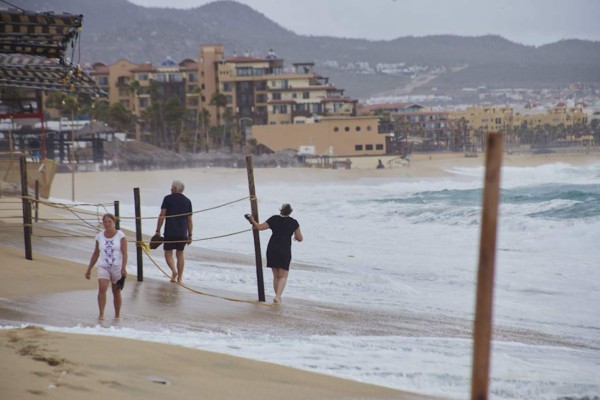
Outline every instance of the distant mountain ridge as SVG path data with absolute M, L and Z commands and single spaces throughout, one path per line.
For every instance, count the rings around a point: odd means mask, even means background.
M 264 56 L 271 47 L 287 63 L 313 61 L 317 63 L 317 70 L 352 97 L 363 98 L 378 93 L 403 90 L 415 93 L 430 91 L 434 87 L 440 92 L 455 92 L 463 87 L 554 87 L 575 82 L 600 83 L 600 41 L 566 40 L 538 47 L 517 44 L 498 36 L 463 37 L 448 35 L 440 35 L 421 37 L 403 37 L 388 41 L 378 41 L 297 35 L 249 7 L 234 1 L 219 1 L 189 10 L 146 8 L 135 5 L 124 0 L 20 0 L 19 7 L 34 11 L 66 12 L 84 15 L 80 59 L 77 51 L 75 59 L 81 63 L 100 61 L 108 64 L 124 58 L 136 63 L 148 61 L 158 64 L 168 56 L 178 61 L 188 58 L 198 58 L 201 44 L 223 44 L 227 55 L 249 53 Z M 415 77 L 422 78 L 423 84 L 414 86 Z

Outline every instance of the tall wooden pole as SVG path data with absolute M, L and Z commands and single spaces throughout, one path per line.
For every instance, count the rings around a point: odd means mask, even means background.
M 20 156 L 21 187 L 22 205 L 23 219 L 24 239 L 26 260 L 32 260 L 32 243 L 31 238 L 32 230 L 31 205 L 28 199 L 28 188 L 27 165 L 25 156 Z
M 485 177 L 483 196 L 483 204 L 481 225 L 480 250 L 477 283 L 476 306 L 474 329 L 471 400 L 487 400 L 489 392 L 489 379 L 492 327 L 493 299 L 496 241 L 500 188 L 500 176 L 502 160 L 502 133 L 489 133 L 487 139 Z
M 262 261 L 259 230 L 253 229 L 253 233 L 255 252 L 256 269 L 258 292 L 259 301 L 265 302 L 265 296 L 263 275 L 262 266 Z M 255 221 L 259 221 L 258 211 L 255 188 L 253 169 L 252 157 L 250 154 L 246 159 L 249 189 L 251 207 L 251 211 Z
M 139 188 L 134 188 L 135 219 L 136 237 L 136 244 L 137 266 L 137 280 L 141 282 L 143 279 L 143 258 L 142 249 L 140 245 L 142 241 L 142 225 L 140 199 L 140 192 Z

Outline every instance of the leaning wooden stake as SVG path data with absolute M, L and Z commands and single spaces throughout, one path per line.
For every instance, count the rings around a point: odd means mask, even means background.
M 259 231 L 254 229 L 253 228 L 253 233 L 255 252 L 256 269 L 258 292 L 259 301 L 265 302 L 264 282 L 263 277 L 261 249 Z M 246 161 L 248 178 L 251 208 L 252 215 L 256 221 L 259 221 L 258 210 L 255 189 L 253 170 L 252 155 L 246 157 Z
M 496 243 L 497 224 L 499 204 L 500 182 L 500 176 L 502 160 L 502 135 L 498 133 L 489 133 L 487 139 L 485 175 L 480 243 L 480 251 L 477 284 L 476 309 L 474 329 L 471 400 L 487 400 L 489 391 L 489 379 L 491 344 L 494 278 Z
M 25 156 L 21 156 L 20 159 L 21 184 L 22 208 L 23 218 L 24 240 L 26 259 L 32 260 L 32 243 L 31 238 L 32 232 L 32 228 L 31 205 L 28 199 L 28 188 L 27 165 Z

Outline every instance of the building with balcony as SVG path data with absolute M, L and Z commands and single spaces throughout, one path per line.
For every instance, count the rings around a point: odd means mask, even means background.
M 317 135 L 332 135 L 323 152 L 328 152 L 331 145 L 337 155 L 341 150 L 344 155 L 371 154 L 383 154 L 385 150 L 385 135 L 380 135 L 381 127 L 377 126 L 377 118 L 356 118 L 358 101 L 344 95 L 344 91 L 331 84 L 328 79 L 316 73 L 312 62 L 296 63 L 288 68 L 272 49 L 263 58 L 249 55 L 225 57 L 223 45 L 202 45 L 199 60 L 186 59 L 178 63 L 168 58 L 159 65 L 147 63 L 137 65 L 123 59 L 111 65 L 96 63 L 91 68 L 90 73 L 109 94 L 109 104 L 120 103 L 137 117 L 136 139 L 141 139 L 150 132 L 150 127 L 144 120 L 144 111 L 159 99 L 177 97 L 187 110 L 203 117 L 206 109 L 207 120 L 200 124 L 203 130 L 213 126 L 222 126 L 226 118 L 232 129 L 244 135 L 248 139 L 252 136 L 266 146 L 277 149 L 285 144 L 279 144 L 280 134 L 274 144 L 269 141 L 274 137 L 269 133 L 255 135 L 259 132 L 281 132 L 281 129 L 258 129 L 262 127 L 303 126 L 303 129 L 291 128 L 290 132 L 309 132 L 306 137 L 301 134 L 284 147 L 289 148 L 292 144 L 315 140 Z M 353 131 L 355 136 L 332 134 L 347 129 Z M 225 104 L 213 101 L 216 94 Z M 345 139 L 350 142 L 342 144 Z

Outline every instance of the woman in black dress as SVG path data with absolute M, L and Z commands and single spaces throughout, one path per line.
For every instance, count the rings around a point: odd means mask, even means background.
M 287 281 L 291 259 L 291 240 L 292 235 L 296 241 L 301 242 L 303 238 L 298 222 L 290 216 L 292 209 L 288 203 L 282 205 L 280 211 L 280 215 L 271 216 L 267 221 L 259 224 L 251 215 L 247 215 L 249 222 L 253 225 L 254 229 L 261 230 L 272 229 L 272 235 L 269 241 L 266 254 L 267 256 L 267 267 L 272 269 L 273 275 L 273 286 L 275 293 L 274 303 L 281 304 L 281 297 Z

